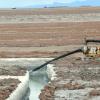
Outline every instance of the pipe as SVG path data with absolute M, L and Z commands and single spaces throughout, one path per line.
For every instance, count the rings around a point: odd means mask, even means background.
M 87 45 L 88 42 L 93 42 L 100 43 L 100 40 L 96 40 L 90 39 L 89 40 L 85 40 Z
M 75 50 L 74 50 L 62 55 L 55 58 L 51 60 L 50 60 L 43 64 L 39 66 L 31 71 L 29 72 L 33 72 L 38 70 L 42 68 L 48 64 L 52 62 L 60 59 L 70 55 L 78 52 L 82 52 L 82 49 L 80 48 Z

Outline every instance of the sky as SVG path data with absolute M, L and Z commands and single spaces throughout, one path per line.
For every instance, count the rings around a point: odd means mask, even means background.
M 48 5 L 55 3 L 53 2 L 64 3 L 69 4 L 73 3 L 73 6 L 75 2 L 87 2 L 88 4 L 94 2 L 95 5 L 96 3 L 96 2 L 100 4 L 100 0 L 0 0 L 0 8 L 6 8 L 19 7 L 24 7 L 33 6 L 33 7 L 37 5 L 46 5 L 50 4 Z M 90 1 L 91 1 L 91 2 L 90 3 Z

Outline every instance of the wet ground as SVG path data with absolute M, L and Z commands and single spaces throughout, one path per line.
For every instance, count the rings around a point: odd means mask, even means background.
M 55 62 L 55 70 L 57 75 L 55 80 L 50 83 L 50 84 L 46 86 L 40 95 L 40 100 L 99 100 L 100 98 L 100 71 L 100 60 L 88 59 L 82 60 L 79 56 L 77 57 L 71 57 L 63 59 L 59 61 L 58 60 L 56 64 Z

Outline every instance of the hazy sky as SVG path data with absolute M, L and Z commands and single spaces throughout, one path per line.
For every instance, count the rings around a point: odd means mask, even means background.
M 80 1 L 94 1 L 92 0 L 0 0 L 0 8 L 4 7 L 2 8 L 7 7 L 23 7 L 32 5 L 35 6 L 33 5 L 46 4 L 44 5 L 48 4 L 51 4 L 55 2 L 64 3 L 70 3 Z M 100 0 L 93 0 L 95 1 L 99 1 L 100 3 Z

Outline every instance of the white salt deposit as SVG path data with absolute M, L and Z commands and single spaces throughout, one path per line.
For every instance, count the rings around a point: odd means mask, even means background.
M 22 100 L 22 99 L 25 95 L 29 86 L 29 72 L 27 72 L 25 76 L 21 77 L 18 77 L 18 78 L 21 82 L 18 86 L 13 92 L 14 93 L 10 93 L 12 94 L 5 100 Z

